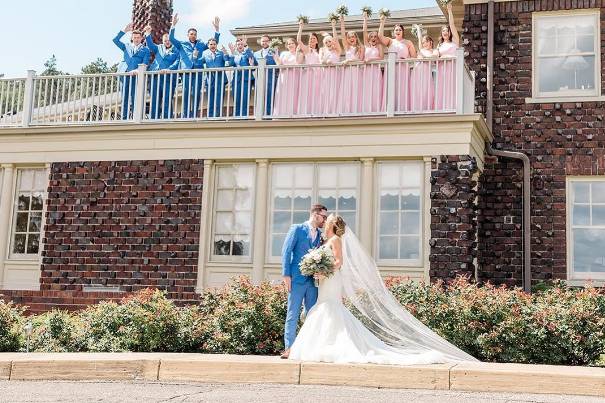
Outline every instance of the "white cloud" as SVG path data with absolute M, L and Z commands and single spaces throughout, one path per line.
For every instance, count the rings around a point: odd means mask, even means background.
M 252 0 L 189 0 L 191 12 L 183 15 L 183 20 L 192 26 L 211 26 L 211 20 L 218 15 L 221 20 L 221 24 L 228 23 L 249 15 Z

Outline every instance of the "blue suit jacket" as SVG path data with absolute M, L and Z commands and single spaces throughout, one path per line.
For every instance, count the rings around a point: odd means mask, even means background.
M 282 275 L 291 277 L 293 284 L 302 284 L 313 281 L 312 276 L 305 276 L 301 274 L 299 266 L 303 256 L 311 249 L 318 247 L 321 241 L 321 233 L 318 228 L 316 238 L 314 242 L 312 241 L 309 227 L 307 223 L 292 225 L 286 237 L 282 251 Z
M 171 28 L 169 36 L 171 43 L 179 50 L 181 59 L 180 66 L 181 69 L 190 69 L 194 68 L 198 69 L 203 67 L 202 58 L 203 52 L 208 48 L 206 43 L 202 42 L 199 40 L 192 44 L 189 40 L 181 42 L 175 38 L 175 29 Z M 216 31 L 214 37 L 218 44 L 218 42 L 221 34 Z M 198 56 L 194 61 L 193 52 L 196 48 L 198 51 Z
M 226 66 L 230 61 L 230 57 L 219 50 L 216 50 L 215 53 L 214 58 L 212 58 L 212 52 L 208 49 L 203 52 L 201 59 L 202 65 L 206 68 L 222 68 Z
M 255 57 L 253 53 L 250 48 L 246 48 L 243 54 L 237 54 L 230 57 L 230 65 L 237 67 L 244 67 L 251 66 L 255 65 Z
M 150 57 L 150 51 L 146 46 L 141 46 L 137 51 L 132 44 L 126 44 L 121 42 L 121 38 L 126 34 L 122 31 L 120 31 L 113 40 L 115 45 L 123 51 L 123 63 L 120 67 L 121 72 L 129 72 L 137 69 L 139 64 L 149 65 Z
M 265 57 L 266 63 L 268 65 L 276 65 L 276 63 L 274 57 L 274 51 L 270 49 L 269 48 L 268 53 Z M 261 50 L 254 52 L 255 64 L 258 65 L 258 59 L 262 58 L 262 48 Z
M 158 46 L 154 43 L 151 35 L 146 35 L 146 42 L 149 49 L 154 53 L 155 57 L 154 61 L 150 67 L 149 71 L 168 70 L 178 70 L 180 62 L 180 53 L 178 49 L 173 45 L 169 50 L 162 44 Z

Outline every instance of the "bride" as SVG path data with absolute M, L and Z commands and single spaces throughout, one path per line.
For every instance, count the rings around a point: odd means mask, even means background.
M 443 339 L 415 318 L 399 304 L 385 286 L 375 263 L 340 216 L 332 214 L 328 218 L 325 225 L 326 242 L 322 248 L 330 248 L 335 258 L 335 273 L 328 278 L 320 278 L 319 296 L 316 304 L 308 313 L 304 323 L 290 350 L 289 358 L 294 360 L 345 363 L 367 363 L 404 365 L 472 361 L 477 360 Z M 348 301 L 349 309 L 343 303 L 343 296 Z

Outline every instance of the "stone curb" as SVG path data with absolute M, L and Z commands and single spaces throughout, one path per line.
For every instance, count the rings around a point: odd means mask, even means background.
M 512 364 L 472 363 L 405 366 L 315 363 L 281 360 L 277 357 L 193 354 L 147 353 L 0 353 L 0 380 L 35 380 L 164 381 L 168 382 L 185 381 L 208 383 L 267 383 L 354 386 L 368 387 L 523 393 L 548 393 L 552 394 L 605 396 L 605 368 Z

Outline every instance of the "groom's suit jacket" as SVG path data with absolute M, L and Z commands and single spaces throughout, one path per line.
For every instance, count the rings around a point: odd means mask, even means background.
M 297 284 L 312 283 L 314 279 L 310 276 L 301 275 L 299 266 L 303 256 L 311 249 L 320 246 L 321 240 L 321 231 L 317 228 L 316 240 L 312 241 L 310 230 L 308 223 L 296 224 L 292 225 L 286 237 L 282 251 L 282 275 L 291 277 L 293 284 Z

